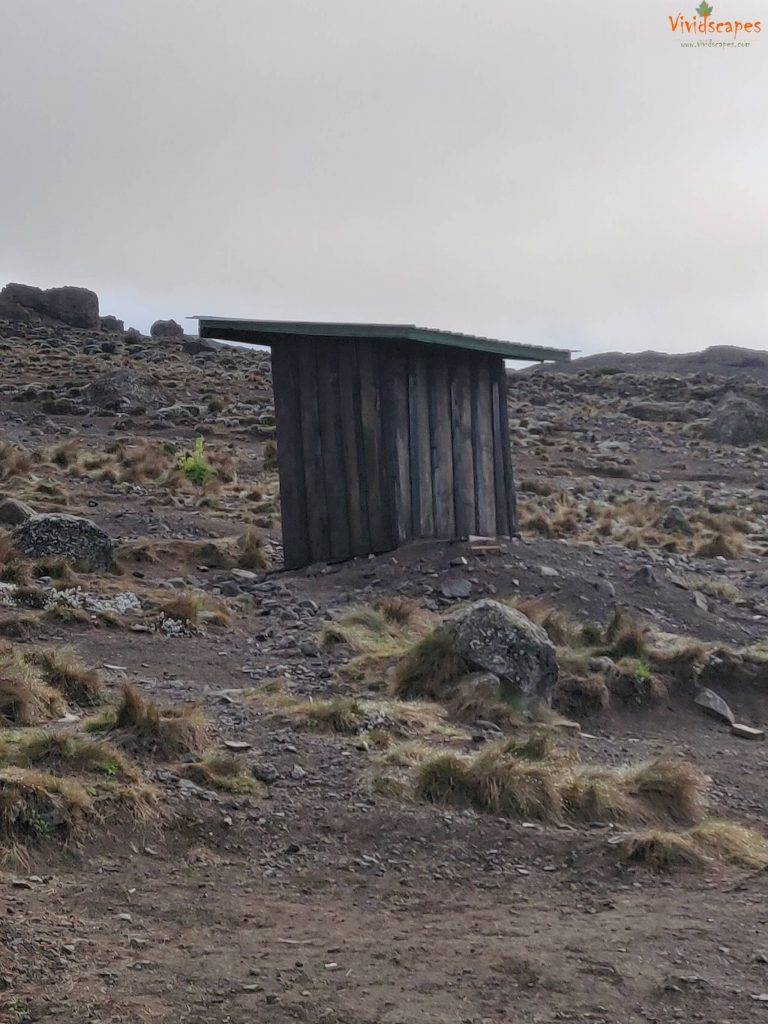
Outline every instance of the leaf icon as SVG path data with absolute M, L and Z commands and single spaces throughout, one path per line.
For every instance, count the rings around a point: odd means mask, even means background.
M 701 17 L 705 18 L 712 14 L 713 7 L 706 2 L 706 0 L 702 0 L 702 1 L 696 11 Z

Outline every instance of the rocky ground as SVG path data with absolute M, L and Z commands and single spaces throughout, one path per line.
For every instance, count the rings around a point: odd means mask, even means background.
M 377 557 L 282 573 L 270 366 L 264 353 L 202 343 L 166 325 L 150 340 L 86 309 L 86 326 L 59 295 L 53 317 L 37 295 L 14 292 L 0 307 L 0 547 L 0 1022 L 387 1022 L 730 1022 L 765 1019 L 768 1005 L 768 861 L 760 836 L 768 831 L 768 755 L 763 741 L 744 739 L 694 701 L 703 685 L 725 699 L 740 723 L 760 731 L 765 721 L 768 674 L 768 386 L 730 365 L 685 366 L 685 377 L 604 366 L 509 375 L 509 404 L 522 536 L 479 551 L 470 541 L 419 544 Z M 548 632 L 561 670 L 549 715 L 457 691 L 406 694 L 403 667 L 446 616 L 481 599 L 515 603 Z M 483 751 L 496 757 L 505 735 L 516 742 L 538 737 L 555 751 L 531 754 L 532 795 L 523 808 L 492 788 L 462 796 Z M 659 760 L 689 765 L 690 808 L 627 788 L 632 768 Z M 751 828 L 748 855 L 701 845 L 696 823 L 714 816 Z M 579 804 L 573 788 L 598 772 L 618 804 Z

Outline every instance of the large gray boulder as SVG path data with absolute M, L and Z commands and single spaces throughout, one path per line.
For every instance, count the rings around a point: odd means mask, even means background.
M 11 497 L 0 498 L 0 524 L 7 526 L 16 526 L 25 522 L 35 514 L 33 509 L 25 503 Z
M 168 394 L 151 375 L 126 368 L 121 368 L 101 376 L 82 389 L 80 399 L 98 411 L 118 411 L 139 408 L 154 410 L 165 405 L 168 400 Z
M 43 289 L 33 286 L 9 282 L 0 293 L 0 311 L 3 316 L 13 319 L 28 320 L 35 316 L 74 327 L 89 329 L 100 329 L 99 302 L 95 292 L 81 287 L 68 286 Z
M 485 599 L 470 604 L 454 612 L 444 620 L 443 629 L 450 639 L 452 648 L 473 669 L 492 673 L 500 679 L 505 688 L 519 694 L 531 703 L 550 703 L 558 675 L 555 648 L 544 630 L 529 619 L 521 612 L 497 601 Z
M 768 409 L 748 399 L 731 394 L 713 412 L 703 427 L 702 434 L 708 439 L 737 446 L 746 446 L 768 440 Z
M 63 514 L 49 513 L 34 516 L 16 528 L 12 535 L 13 543 L 17 549 L 29 558 L 39 558 L 49 556 L 62 556 L 84 571 L 101 571 L 110 568 L 114 561 L 114 549 L 113 542 L 109 535 L 90 519 Z
M 153 323 L 150 329 L 151 338 L 182 338 L 184 335 L 183 327 L 174 320 L 158 320 Z

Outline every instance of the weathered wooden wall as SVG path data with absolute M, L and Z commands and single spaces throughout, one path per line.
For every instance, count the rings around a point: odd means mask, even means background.
M 504 365 L 501 357 L 479 352 L 408 343 L 376 342 L 364 339 L 317 339 L 291 336 L 272 344 L 272 365 L 275 396 L 285 562 L 288 568 L 389 550 L 415 538 L 453 538 L 470 534 L 508 536 L 516 530 L 515 500 L 509 444 Z

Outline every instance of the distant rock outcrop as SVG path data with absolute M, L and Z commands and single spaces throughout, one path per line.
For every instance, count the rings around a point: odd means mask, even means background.
M 730 395 L 711 415 L 702 430 L 703 436 L 711 440 L 738 446 L 747 446 L 768 440 L 768 410 L 757 403 L 736 395 Z
M 182 338 L 184 335 L 183 327 L 174 320 L 158 320 L 153 323 L 150 329 L 151 338 Z
M 768 351 L 722 345 L 710 347 L 701 351 L 678 354 L 670 354 L 651 350 L 634 353 L 611 352 L 574 359 L 568 363 L 542 364 L 530 372 L 552 372 L 572 374 L 588 371 L 598 374 L 616 372 L 632 374 L 657 374 L 678 375 L 711 374 L 724 377 L 741 376 L 757 380 L 768 381 Z
M 24 321 L 39 319 L 66 324 L 72 327 L 101 330 L 98 295 L 94 292 L 85 288 L 70 286 L 43 289 L 33 286 L 9 282 L 0 292 L 0 318 Z

